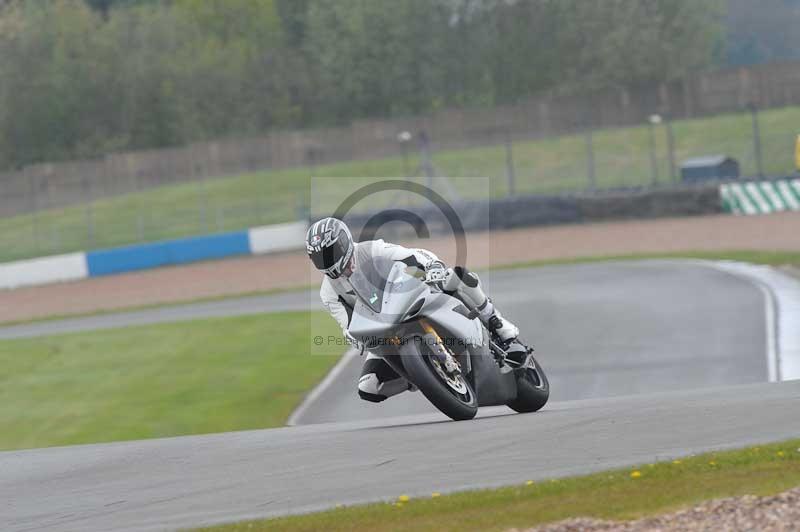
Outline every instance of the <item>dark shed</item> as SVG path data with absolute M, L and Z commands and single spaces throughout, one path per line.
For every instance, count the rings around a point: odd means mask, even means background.
M 681 176 L 683 182 L 696 182 L 705 180 L 738 178 L 740 175 L 740 169 L 738 161 L 730 157 L 723 155 L 715 155 L 694 158 L 686 160 L 681 166 Z

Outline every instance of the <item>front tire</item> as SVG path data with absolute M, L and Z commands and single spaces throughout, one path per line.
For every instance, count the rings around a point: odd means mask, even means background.
M 451 377 L 451 385 L 446 381 L 440 366 L 438 372 L 436 366 L 439 362 L 431 352 L 415 348 L 404 353 L 403 363 L 412 381 L 430 402 L 446 415 L 454 420 L 468 420 L 474 418 L 478 409 L 477 398 L 473 388 L 467 379 L 460 373 L 455 377 Z
M 510 408 L 520 413 L 527 413 L 537 411 L 544 407 L 549 398 L 549 382 L 542 368 L 532 355 L 530 355 L 529 362 L 525 367 L 515 370 L 517 383 L 517 398 L 507 404 Z

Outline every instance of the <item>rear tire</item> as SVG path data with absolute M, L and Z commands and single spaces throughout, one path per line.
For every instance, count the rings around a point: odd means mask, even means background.
M 527 413 L 537 411 L 544 407 L 549 398 L 549 382 L 542 368 L 532 355 L 529 360 L 533 368 L 529 366 L 515 370 L 517 383 L 517 398 L 507 404 L 510 408 L 520 413 Z
M 432 364 L 439 362 L 431 352 L 421 352 L 418 348 L 404 352 L 403 363 L 412 381 L 430 402 L 446 415 L 454 420 L 468 420 L 474 418 L 478 409 L 478 402 L 473 388 L 469 382 L 463 375 L 459 375 L 460 383 L 466 390 L 466 394 L 460 394 L 444 382 Z

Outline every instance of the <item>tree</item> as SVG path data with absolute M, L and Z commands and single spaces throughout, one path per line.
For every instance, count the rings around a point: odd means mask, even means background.
M 601 3 L 578 0 L 566 0 L 559 3 L 564 30 L 559 48 L 572 59 L 567 80 L 572 86 L 583 90 L 590 88 L 651 84 L 676 79 L 698 68 L 706 67 L 712 63 L 715 50 L 722 36 L 723 2 L 715 0 L 606 0 Z
M 0 166 L 8 167 L 37 161 L 99 156 L 110 151 L 171 146 L 211 138 L 256 135 L 278 128 L 346 123 L 354 119 L 418 114 L 453 106 L 488 106 L 513 102 L 544 91 L 579 92 L 602 87 L 650 84 L 675 79 L 712 63 L 721 43 L 722 0 L 457 0 L 0 0 Z M 753 49 L 777 49 L 778 43 L 794 43 L 789 33 L 773 41 L 760 37 Z M 740 0 L 729 0 L 745 13 Z M 773 4 L 798 0 L 764 0 Z
M 194 138 L 207 138 L 214 135 L 253 134 L 275 127 L 290 125 L 297 113 L 290 103 L 289 86 L 297 77 L 290 69 L 293 57 L 285 47 L 280 20 L 273 0 L 227 0 L 223 2 L 210 2 L 203 0 L 176 0 L 175 9 L 184 22 L 181 32 L 185 43 L 172 59 L 177 93 L 181 100 L 183 127 Z
M 309 0 L 276 0 L 276 7 L 286 39 L 286 44 L 292 48 L 300 48 L 304 45 L 306 34 L 309 4 Z
M 450 12 L 442 2 L 423 0 L 398 0 L 391 2 L 374 2 L 367 0 L 318 0 L 309 6 L 306 51 L 315 72 L 321 113 L 339 122 L 358 116 L 384 116 L 425 111 L 443 95 L 442 87 L 448 66 L 445 42 Z
M 52 2 L 32 2 L 11 7 L 9 12 L 3 12 L 4 23 L 14 19 L 15 30 L 4 34 L 0 46 L 0 71 L 2 75 L 2 108 L 11 110 L 0 125 L 1 144 L 7 157 L 15 165 L 41 160 L 58 159 L 71 155 L 79 156 L 105 150 L 113 135 L 113 112 L 112 71 L 98 67 L 109 63 L 109 50 L 99 38 L 100 19 L 78 0 L 56 0 Z
M 570 58 L 565 55 L 558 44 L 564 29 L 561 18 L 561 9 L 558 2 L 549 0 L 535 2 L 523 1 L 510 4 L 500 3 L 495 6 L 491 14 L 493 34 L 488 61 L 496 103 L 507 103 L 542 91 L 555 86 L 562 81 L 564 65 L 569 63 Z
M 727 62 L 732 65 L 741 65 L 775 61 L 800 59 L 800 0 L 762 0 L 756 3 L 746 0 L 729 0 L 725 54 Z

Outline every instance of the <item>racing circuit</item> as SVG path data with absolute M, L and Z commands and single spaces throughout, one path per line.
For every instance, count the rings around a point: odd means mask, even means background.
M 790 335 L 782 318 L 796 319 L 796 309 L 789 308 L 759 281 L 716 264 L 687 261 L 641 261 L 497 271 L 482 274 L 488 293 L 532 342 L 552 384 L 551 402 L 539 413 L 515 416 L 506 408 L 482 409 L 474 422 L 449 422 L 418 394 L 406 393 L 375 406 L 358 400 L 354 390 L 360 359 L 347 356 L 293 416 L 294 427 L 277 429 L 0 453 L 0 521 L 11 530 L 158 530 L 317 510 L 332 506 L 390 499 L 400 494 L 425 495 L 572 475 L 706 451 L 789 438 L 800 434 L 800 382 L 769 382 L 799 377 L 796 361 L 780 357 L 795 354 Z M 203 317 L 308 308 L 317 304 L 315 291 L 310 291 L 0 328 L 0 339 Z

